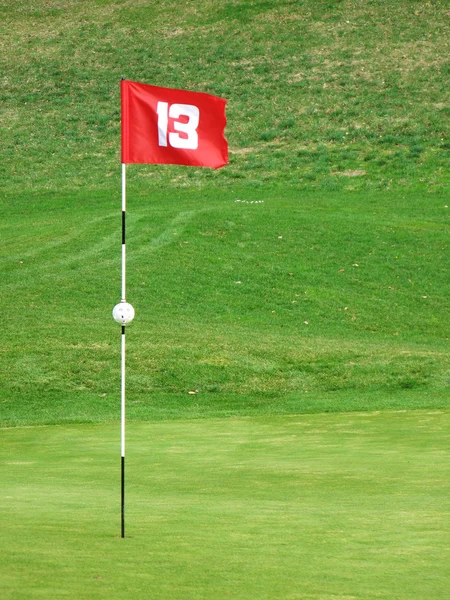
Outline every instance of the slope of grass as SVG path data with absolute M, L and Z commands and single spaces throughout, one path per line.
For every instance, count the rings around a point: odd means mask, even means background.
M 409 189 L 419 187 L 442 189 L 448 184 L 449 134 L 449 2 L 349 0 L 335 2 L 312 0 L 249 0 L 180 2 L 176 1 L 58 0 L 19 1 L 0 1 L 2 12 L 2 104 L 3 108 L 2 183 L 14 198 L 32 190 L 116 189 L 119 154 L 119 82 L 122 77 L 170 87 L 181 87 L 214 93 L 229 98 L 227 134 L 231 150 L 230 168 L 215 173 L 198 169 L 136 167 L 133 172 L 141 187 L 229 185 L 238 180 L 252 187 L 275 181 L 310 189 Z
M 5 551 L 0 564 L 2 599 L 11 600 L 47 598 L 191 600 L 238 599 L 297 600 L 327 600 L 331 598 L 363 598 L 369 600 L 443 600 L 448 597 L 449 578 L 448 553 L 448 424 L 448 413 L 412 412 L 192 421 L 153 424 L 135 423 L 129 426 L 129 451 L 127 457 L 127 539 L 120 540 L 118 426 L 108 425 L 23 428 L 1 430 L 2 508 L 0 515 L 0 541 Z
M 215 93 L 229 98 L 227 134 L 231 150 L 230 166 L 218 171 L 133 165 L 129 170 L 129 300 L 136 305 L 137 319 L 129 331 L 129 393 L 133 416 L 144 418 L 196 415 L 397 406 L 442 406 L 449 381 L 448 330 L 448 196 L 448 5 L 444 2 L 418 2 L 250 0 L 183 2 L 21 0 L 2 3 L 3 118 L 1 222 L 3 279 L 4 331 L 1 342 L 1 423 L 40 423 L 111 418 L 117 415 L 118 331 L 109 314 L 120 287 L 119 77 Z
M 447 275 L 448 234 L 446 200 L 438 194 L 416 194 L 305 193 L 267 189 L 251 192 L 246 188 L 214 191 L 141 194 L 131 185 L 129 192 L 128 296 L 138 313 L 128 332 L 128 393 L 131 418 L 161 418 L 186 416 L 341 410 L 446 405 L 449 380 L 448 280 Z M 30 198 L 26 207 L 3 204 L 2 236 L 10 242 L 2 247 L 4 305 L 7 309 L 1 342 L 2 418 L 3 424 L 94 420 L 118 417 L 120 330 L 110 313 L 120 291 L 120 198 L 43 195 Z

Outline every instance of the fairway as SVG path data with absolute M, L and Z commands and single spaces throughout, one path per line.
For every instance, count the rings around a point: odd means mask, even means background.
M 338 599 L 416 600 L 447 599 L 450 580 L 448 548 L 449 538 L 449 413 L 442 411 L 393 412 L 246 418 L 155 423 L 132 423 L 129 427 L 128 537 L 120 540 L 119 495 L 118 424 L 3 429 L 1 433 L 2 504 L 0 534 L 2 548 L 9 548 L 1 563 L 2 599 L 11 600 L 46 598 L 192 600 L 235 599 L 323 600 Z

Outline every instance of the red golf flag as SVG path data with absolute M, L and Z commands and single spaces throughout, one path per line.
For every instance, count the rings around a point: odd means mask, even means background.
M 223 133 L 226 123 L 225 110 L 226 100 L 218 97 L 203 93 L 159 87 L 125 80 L 121 81 L 122 133 L 122 163 L 176 164 L 217 168 L 224 166 L 228 161 L 228 145 Z

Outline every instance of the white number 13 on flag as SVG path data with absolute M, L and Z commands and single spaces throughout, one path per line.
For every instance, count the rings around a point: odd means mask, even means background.
M 197 128 L 199 123 L 200 113 L 198 106 L 186 104 L 174 104 L 170 105 L 166 102 L 158 102 L 157 106 L 158 122 L 158 142 L 159 146 L 167 147 L 169 143 L 172 148 L 194 150 L 198 148 L 198 137 Z M 168 132 L 168 123 L 169 117 L 174 119 L 173 127 L 176 132 Z M 187 117 L 187 122 L 177 121 L 181 117 Z M 182 138 L 180 133 L 184 134 Z

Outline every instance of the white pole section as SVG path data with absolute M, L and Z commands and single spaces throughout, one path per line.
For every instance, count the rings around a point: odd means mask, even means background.
M 125 326 L 122 326 L 121 345 L 121 457 L 125 459 Z
M 125 232 L 126 203 L 126 164 L 122 164 L 122 291 L 121 298 L 122 302 L 126 302 L 126 255 Z

